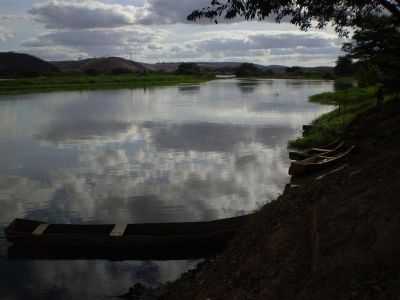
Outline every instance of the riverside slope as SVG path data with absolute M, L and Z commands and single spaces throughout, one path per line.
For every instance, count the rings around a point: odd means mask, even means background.
M 345 140 L 357 146 L 358 152 L 352 155 L 346 167 L 320 180 L 310 179 L 302 187 L 294 189 L 289 188 L 275 201 L 264 206 L 230 244 L 223 254 L 202 264 L 198 268 L 183 275 L 179 280 L 164 287 L 161 298 L 166 300 L 268 299 L 273 300 L 318 299 L 399 299 L 400 289 L 400 197 L 400 101 L 393 101 L 384 107 L 384 112 L 369 111 L 353 121 L 346 134 Z

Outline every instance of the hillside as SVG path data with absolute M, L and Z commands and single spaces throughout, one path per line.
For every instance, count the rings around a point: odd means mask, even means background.
M 9 52 L 7 53 L 0 53 L 0 76 L 6 77 L 42 75 L 59 72 L 68 73 L 84 73 L 89 75 L 106 74 L 114 74 L 137 73 L 153 72 L 174 73 L 178 68 L 181 63 L 177 62 L 155 63 L 156 64 L 138 62 L 118 57 L 91 58 L 73 61 L 56 61 L 48 62 L 27 54 Z M 243 63 L 237 62 L 194 62 L 199 66 L 201 71 L 206 73 L 223 74 L 234 74 Z M 287 66 L 275 65 L 266 66 L 257 64 L 252 65 L 261 72 L 268 72 L 272 75 L 294 75 L 294 73 L 289 74 Z M 323 75 L 333 73 L 333 68 L 329 67 L 317 67 L 313 68 L 295 67 L 297 74 L 305 73 L 310 74 L 314 73 Z
M 27 76 L 41 75 L 46 74 L 59 72 L 59 69 L 55 66 L 45 61 L 30 55 L 10 52 L 2 52 L 0 55 L 0 76 L 4 77 Z
M 211 72 L 220 73 L 233 73 L 243 64 L 240 62 L 195 62 L 202 70 Z M 146 64 L 146 67 L 156 71 L 173 72 L 177 69 L 180 63 L 158 63 L 156 64 Z M 281 75 L 286 73 L 288 67 L 281 65 L 266 65 L 254 64 L 254 66 L 262 71 L 271 71 L 276 74 Z M 333 67 L 323 67 L 299 67 L 302 72 L 319 73 L 333 73 Z
M 104 58 L 93 58 L 75 61 L 67 61 L 53 62 L 54 65 L 64 72 L 76 72 L 91 73 L 89 72 L 106 74 L 119 73 L 143 73 L 149 69 L 143 65 L 144 64 L 117 57 L 108 57 Z
M 181 63 L 180 62 L 176 62 L 154 63 L 156 64 L 138 62 L 116 57 L 112 57 L 108 58 L 93 58 L 76 61 L 64 61 L 54 62 L 52 63 L 65 72 L 87 72 L 90 70 L 94 70 L 101 73 L 113 73 L 113 71 L 124 70 L 128 72 L 143 72 L 147 71 L 154 72 L 161 72 L 172 73 L 176 71 Z M 203 72 L 207 72 L 223 74 L 230 74 L 235 73 L 242 63 L 236 62 L 193 62 L 198 65 Z M 276 74 L 280 75 L 285 74 L 287 70 L 287 66 L 275 65 L 266 66 L 258 64 L 254 64 L 255 67 L 262 71 L 271 71 Z M 312 67 L 310 68 L 300 67 L 300 70 L 304 72 L 317 73 L 333 73 L 333 67 Z

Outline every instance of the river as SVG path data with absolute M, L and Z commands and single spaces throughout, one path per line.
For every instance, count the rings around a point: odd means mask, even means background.
M 203 84 L 128 90 L 61 92 L 0 97 L 0 298 L 9 300 L 54 299 L 61 300 L 68 299 L 83 300 L 103 299 L 126 292 L 129 287 L 138 282 L 153 286 L 175 279 L 183 272 L 195 266 L 198 261 L 108 261 L 104 260 L 48 261 L 8 260 L 3 228 L 16 217 L 61 223 L 172 222 L 210 220 L 249 213 L 278 196 L 289 179 L 287 173 L 289 162 L 286 146 L 288 141 L 301 133 L 301 126 L 332 108 L 308 103 L 308 97 L 314 94 L 333 90 L 333 82 L 298 80 L 253 80 L 227 79 L 213 81 Z

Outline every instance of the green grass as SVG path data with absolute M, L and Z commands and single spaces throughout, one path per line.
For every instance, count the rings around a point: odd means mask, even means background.
M 289 142 L 289 147 L 301 149 L 327 144 L 341 137 L 347 127 L 359 114 L 364 112 L 374 106 L 376 102 L 376 87 L 369 87 L 367 88 L 353 88 L 341 91 L 320 94 L 310 97 L 310 101 L 316 103 L 332 105 L 336 105 L 337 109 L 323 115 L 312 122 L 313 128 L 302 137 Z
M 93 76 L 76 74 L 74 75 L 55 75 L 32 78 L 21 78 L 10 80 L 0 81 L 0 94 L 16 94 L 57 91 L 76 90 L 108 89 L 131 88 L 172 85 L 184 83 L 190 83 L 188 84 L 199 83 L 215 78 L 209 75 L 186 75 L 164 74 L 150 73 L 146 74 L 101 75 Z
M 289 74 L 286 73 L 282 74 L 263 74 L 244 76 L 238 76 L 238 78 L 253 78 L 274 79 L 290 79 L 309 80 L 332 80 L 334 79 L 333 75 L 317 73 L 313 73 L 295 74 Z
M 310 97 L 310 102 L 322 104 L 335 105 L 357 105 L 367 100 L 375 97 L 377 91 L 376 87 L 370 87 L 366 88 L 354 88 L 333 92 L 323 93 L 315 95 Z

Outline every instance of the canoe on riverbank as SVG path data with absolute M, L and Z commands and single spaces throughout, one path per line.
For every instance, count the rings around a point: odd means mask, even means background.
M 340 162 L 344 159 L 354 150 L 355 146 L 351 146 L 345 150 L 341 152 L 337 150 L 326 152 L 322 154 L 313 156 L 309 158 L 303 160 L 297 161 L 293 161 L 289 169 L 289 175 L 295 176 L 299 176 L 311 173 L 327 168 L 336 164 Z
M 289 158 L 292 160 L 303 160 L 312 156 L 324 154 L 325 155 L 339 150 L 343 148 L 344 146 L 344 142 L 339 141 L 335 141 L 327 145 L 320 147 L 316 147 L 312 148 L 302 151 L 290 151 L 289 154 Z
M 127 224 L 76 225 L 72 224 L 50 224 L 42 222 L 23 219 L 16 219 L 5 229 L 6 239 L 20 249 L 28 246 L 35 249 L 40 248 L 45 252 L 49 253 L 48 249 L 72 249 L 71 253 L 78 252 L 83 249 L 86 254 L 88 249 L 94 252 L 92 256 L 97 257 L 95 252 L 104 253 L 129 253 L 124 250 L 129 250 L 133 256 L 135 251 L 139 257 L 153 252 L 152 256 L 162 256 L 165 251 L 173 255 L 174 249 L 182 253 L 201 255 L 201 252 L 212 253 L 224 248 L 227 243 L 249 218 L 251 215 L 205 222 L 165 223 Z M 64 251 L 63 255 L 67 255 L 68 251 Z

